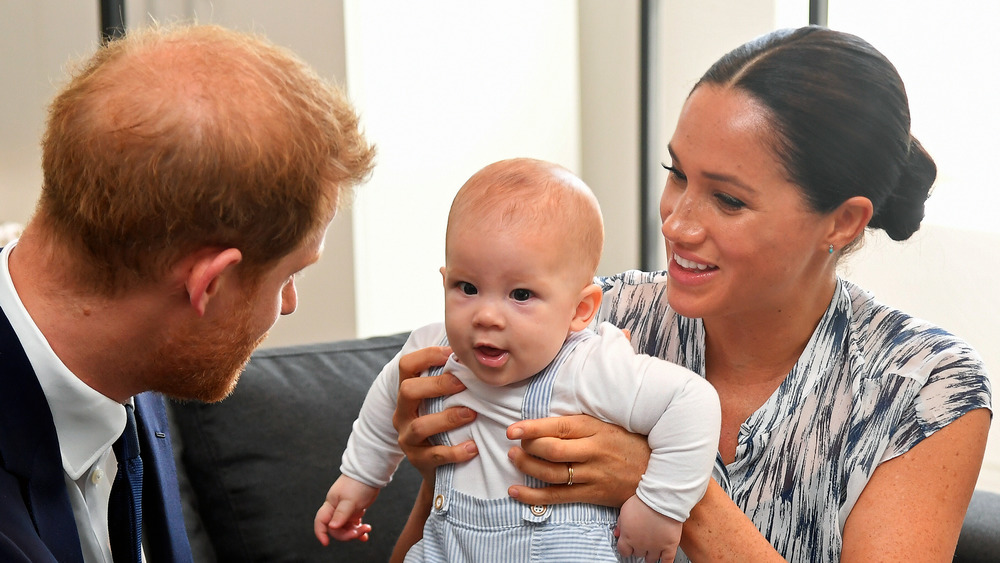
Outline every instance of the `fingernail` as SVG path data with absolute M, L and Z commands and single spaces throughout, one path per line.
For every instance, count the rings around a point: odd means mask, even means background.
M 467 452 L 472 454 L 476 454 L 478 453 L 478 449 L 475 443 L 473 442 L 469 442 L 465 444 L 465 448 Z
M 519 496 L 518 491 L 516 488 L 512 487 L 508 489 L 508 493 L 511 498 L 516 498 Z
M 524 429 L 516 427 L 509 430 L 510 439 L 519 439 L 524 433 Z
M 461 418 L 466 419 L 473 419 L 475 416 L 475 411 L 465 406 L 460 412 Z

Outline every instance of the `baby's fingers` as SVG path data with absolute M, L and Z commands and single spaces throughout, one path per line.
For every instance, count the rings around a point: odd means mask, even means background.
M 337 505 L 329 522 L 328 526 L 331 530 L 340 528 L 344 526 L 353 518 L 356 522 L 360 522 L 361 517 L 364 513 L 363 509 L 357 510 L 357 504 L 353 501 L 342 499 Z
M 334 529 L 330 528 L 329 532 L 332 537 L 338 541 L 345 541 L 356 540 L 364 542 L 368 541 L 371 528 L 370 524 L 362 523 L 359 521 Z
M 630 557 L 635 554 L 635 550 L 633 546 L 625 539 L 619 538 L 617 545 L 617 549 L 619 553 L 624 557 Z
M 323 546 L 329 546 L 328 525 L 333 515 L 334 510 L 332 504 L 325 502 L 319 509 L 314 519 L 314 534 Z

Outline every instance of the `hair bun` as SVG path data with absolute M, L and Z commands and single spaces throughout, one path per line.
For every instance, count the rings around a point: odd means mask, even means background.
M 902 163 L 898 180 L 890 195 L 875 212 L 869 224 L 870 227 L 883 229 L 891 239 L 898 241 L 906 240 L 918 230 L 925 214 L 925 204 L 936 176 L 936 164 L 917 139 L 911 136 L 907 158 Z

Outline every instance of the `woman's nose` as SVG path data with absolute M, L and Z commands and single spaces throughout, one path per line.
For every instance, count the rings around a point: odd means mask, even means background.
M 704 228 L 701 218 L 701 210 L 698 202 L 691 197 L 688 190 L 672 194 L 668 186 L 661 199 L 660 212 L 662 224 L 661 231 L 666 240 L 670 241 L 691 243 L 696 242 L 704 236 Z

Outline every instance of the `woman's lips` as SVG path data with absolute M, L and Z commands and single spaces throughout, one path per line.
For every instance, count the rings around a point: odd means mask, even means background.
M 719 271 L 719 266 L 679 256 L 676 252 L 672 254 L 668 267 L 669 275 L 675 282 L 686 285 L 692 285 L 702 283 L 713 277 L 715 273 Z
M 686 269 L 704 271 L 704 270 L 717 268 L 716 266 L 709 264 L 686 259 L 674 253 L 674 260 L 682 267 Z

